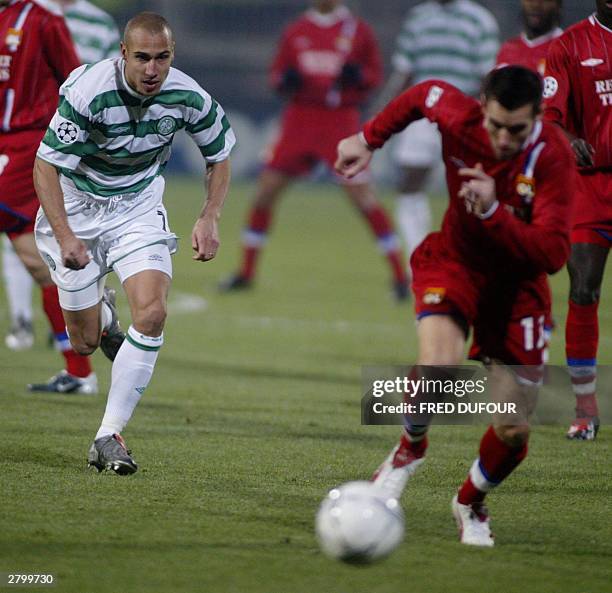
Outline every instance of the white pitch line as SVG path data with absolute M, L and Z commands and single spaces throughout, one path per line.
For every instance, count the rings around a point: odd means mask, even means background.
M 171 295 L 169 300 L 168 307 L 169 313 L 172 315 L 189 314 L 204 311 L 208 308 L 208 301 L 202 297 L 193 294 L 174 291 Z
M 211 315 L 212 320 L 248 327 L 255 327 L 261 329 L 268 329 L 293 331 L 297 329 L 321 332 L 326 331 L 331 331 L 335 333 L 350 333 L 355 332 L 374 333 L 403 333 L 405 329 L 401 326 L 385 323 L 366 322 L 343 320 L 315 320 L 275 317 L 261 316 L 221 316 Z

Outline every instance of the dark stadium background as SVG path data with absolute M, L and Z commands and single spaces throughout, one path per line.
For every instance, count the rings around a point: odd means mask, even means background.
M 267 86 L 267 68 L 283 26 L 309 5 L 308 0 L 95 0 L 96 4 L 112 13 L 121 28 L 132 15 L 142 10 L 151 10 L 165 15 L 174 29 L 177 39 L 176 65 L 191 75 L 220 101 L 230 113 L 232 122 L 239 137 L 239 147 L 234 156 L 234 174 L 238 177 L 255 174 L 262 145 L 272 132 L 274 119 L 282 105 Z M 385 68 L 387 72 L 395 38 L 408 9 L 419 2 L 412 0 L 347 0 L 346 4 L 355 10 L 369 22 L 374 29 L 383 51 Z M 519 0 L 498 0 L 488 2 L 480 2 L 494 13 L 500 25 L 502 41 L 520 32 Z M 190 153 L 191 146 L 178 140 L 170 170 L 189 170 L 195 173 L 200 167 L 199 155 Z M 595 0 L 564 0 L 564 26 L 573 23 L 594 11 Z M 390 170 L 381 171 L 379 163 L 378 181 L 386 181 Z

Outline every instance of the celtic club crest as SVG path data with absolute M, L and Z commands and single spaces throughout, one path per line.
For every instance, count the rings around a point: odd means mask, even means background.
M 157 129 L 158 133 L 162 135 L 167 136 L 175 132 L 177 127 L 176 121 L 171 116 L 165 116 L 158 121 L 157 125 Z

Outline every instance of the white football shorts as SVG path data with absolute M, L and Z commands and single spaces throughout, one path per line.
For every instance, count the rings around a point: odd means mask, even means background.
M 101 299 L 106 274 L 113 270 L 122 283 L 132 275 L 145 270 L 159 270 L 172 278 L 172 267 L 170 255 L 177 250 L 177 237 L 169 230 L 167 214 L 162 202 L 165 183 L 160 175 L 143 192 L 102 199 L 80 191 L 63 177 L 62 184 L 69 224 L 75 235 L 86 243 L 91 260 L 83 270 L 72 270 L 62 265 L 60 248 L 41 207 L 38 213 L 35 228 L 35 236 L 38 249 L 43 259 L 48 266 L 53 280 L 58 287 L 60 303 L 66 310 L 81 310 L 96 305 Z
M 442 158 L 442 150 L 441 137 L 437 125 L 429 120 L 425 118 L 416 121 L 411 124 L 403 131 L 396 136 L 392 151 L 393 158 L 397 164 L 403 167 L 434 168 L 439 164 Z

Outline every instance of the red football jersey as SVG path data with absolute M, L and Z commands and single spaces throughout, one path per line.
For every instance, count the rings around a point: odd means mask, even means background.
M 546 58 L 549 47 L 553 40 L 560 36 L 563 32 L 561 28 L 556 28 L 545 35 L 529 40 L 524 33 L 505 42 L 501 47 L 497 57 L 496 63 L 499 65 L 516 65 L 528 68 L 544 76 L 546 63 Z
M 594 169 L 604 169 L 612 167 L 612 30 L 605 27 L 593 15 L 571 27 L 550 45 L 544 82 L 545 118 L 561 125 L 577 136 L 584 139 L 594 147 Z
M 365 100 L 367 94 L 382 81 L 382 62 L 378 44 L 370 27 L 362 20 L 354 16 L 347 8 L 342 6 L 330 14 L 324 15 L 314 10 L 308 11 L 285 30 L 272 66 L 270 76 L 271 84 L 275 89 L 280 84 L 284 72 L 289 68 L 297 70 L 302 78 L 302 86 L 292 97 L 292 102 L 299 104 L 316 105 L 331 108 L 357 105 Z M 362 79 L 360 84 L 343 89 L 338 88 L 336 81 L 345 63 L 358 64 L 361 69 Z
M 390 136 L 406 127 L 411 122 L 425 117 L 437 124 L 442 137 L 443 151 L 450 202 L 444 217 L 441 231 L 446 249 L 457 259 L 468 265 L 501 278 L 526 280 L 534 283 L 534 290 L 546 290 L 545 274 L 557 271 L 565 262 L 569 253 L 570 210 L 574 181 L 574 157 L 567 140 L 559 127 L 546 122 L 537 121 L 531 134 L 516 157 L 501 161 L 496 159 L 483 120 L 480 103 L 443 81 L 428 81 L 414 86 L 395 99 L 364 128 L 365 139 L 373 148 L 381 147 Z M 482 220 L 466 212 L 464 200 L 457 195 L 465 178 L 459 176 L 458 170 L 463 167 L 473 167 L 480 162 L 486 173 L 495 178 L 498 205 L 486 219 Z
M 57 108 L 60 86 L 72 70 L 80 66 L 69 32 L 59 11 L 55 13 L 32 0 L 13 0 L 9 6 L 0 11 L 0 130 L 4 133 L 36 129 L 45 129 Z

